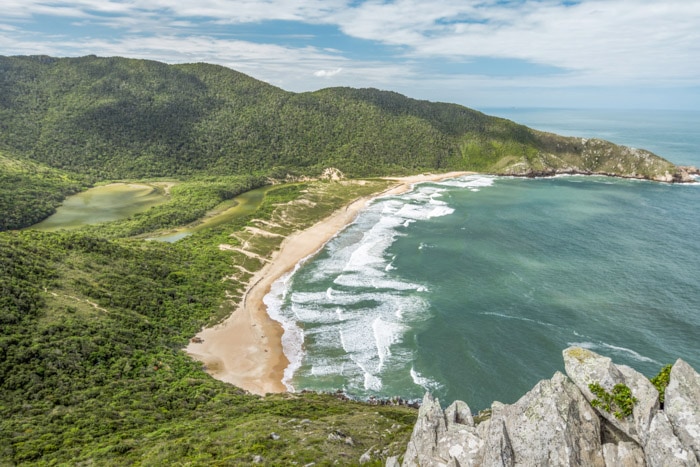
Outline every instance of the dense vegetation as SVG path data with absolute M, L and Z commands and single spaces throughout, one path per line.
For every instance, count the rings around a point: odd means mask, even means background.
M 0 231 L 19 228 L 36 223 L 52 214 L 66 196 L 80 191 L 86 187 L 87 182 L 80 177 L 47 167 L 28 160 L 10 158 L 0 153 Z
M 375 461 L 403 450 L 416 413 L 408 409 L 339 401 L 333 396 L 305 394 L 258 398 L 208 376 L 200 366 L 180 350 L 203 325 L 231 310 L 224 297 L 239 293 L 240 284 L 230 276 L 233 264 L 244 255 L 218 248 L 218 244 L 236 242 L 229 233 L 244 232 L 253 215 L 201 232 L 175 244 L 118 238 L 124 232 L 123 221 L 103 225 L 98 236 L 95 230 L 49 233 L 30 231 L 0 233 L 0 464 L 15 463 L 93 462 L 112 465 L 139 462 L 149 465 L 169 465 L 177 462 L 248 464 L 259 454 L 268 463 L 357 461 L 362 453 L 373 447 Z M 317 196 L 284 212 L 284 218 L 299 220 L 299 228 L 314 222 L 354 196 L 375 191 L 386 185 L 378 182 L 353 189 L 315 185 L 286 185 L 272 190 L 255 215 L 267 219 L 298 196 Z M 140 216 L 160 218 L 158 207 Z M 230 189 L 237 190 L 241 181 L 229 180 Z M 220 180 L 212 186 L 225 187 L 227 182 Z
M 619 151 L 598 151 L 597 156 L 585 157 L 586 148 L 579 138 L 562 138 L 540 132 L 457 105 L 414 100 L 392 92 L 369 89 L 332 88 L 310 93 L 290 93 L 224 67 L 205 64 L 169 65 L 152 61 L 93 57 L 57 59 L 36 57 L 0 57 L 0 149 L 13 156 L 28 158 L 48 166 L 86 175 L 96 180 L 169 176 L 183 178 L 194 174 L 231 175 L 273 170 L 317 174 L 325 167 L 336 167 L 350 176 L 417 173 L 421 171 L 472 170 L 506 172 L 510 166 L 521 172 L 562 168 L 619 173 L 638 168 L 618 165 Z M 646 171 L 673 168 L 665 162 Z
M 330 89 L 314 93 L 292 94 L 220 66 L 198 64 L 170 66 L 156 62 L 110 58 L 53 59 L 45 57 L 0 58 L 0 147 L 11 153 L 30 157 L 48 165 L 101 178 L 177 176 L 199 173 L 236 174 L 279 167 L 316 171 L 333 165 L 354 176 L 455 168 L 461 164 L 455 142 L 469 131 L 488 138 L 521 137 L 526 128 L 460 106 L 413 101 L 397 94 L 372 90 Z

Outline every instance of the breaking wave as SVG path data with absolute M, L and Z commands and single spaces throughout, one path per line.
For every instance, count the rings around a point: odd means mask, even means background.
M 474 188 L 489 186 L 494 182 L 491 177 L 471 176 L 443 182 L 417 185 L 412 191 L 402 195 L 379 198 L 360 214 L 354 223 L 330 242 L 314 260 L 299 270 L 278 280 L 264 299 L 270 315 L 281 323 L 285 331 L 282 339 L 284 350 L 290 363 L 284 374 L 284 383 L 293 390 L 292 380 L 307 379 L 324 380 L 351 393 L 368 395 L 382 391 L 388 379 L 400 374 L 424 388 L 436 387 L 436 383 L 413 370 L 414 350 L 408 345 L 402 345 L 406 336 L 421 322 L 430 317 L 430 307 L 426 297 L 428 284 L 405 280 L 395 262 L 397 258 L 389 252 L 390 247 L 413 223 L 450 215 L 455 211 L 444 196 L 447 187 Z

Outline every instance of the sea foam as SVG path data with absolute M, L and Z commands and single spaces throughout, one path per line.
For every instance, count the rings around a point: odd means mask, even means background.
M 276 282 L 266 300 L 272 316 L 283 324 L 285 331 L 282 340 L 290 365 L 285 372 L 285 384 L 291 388 L 293 375 L 298 371 L 300 377 L 331 378 L 342 373 L 347 391 L 363 394 L 377 393 L 385 386 L 384 375 L 409 372 L 415 382 L 417 377 L 427 387 L 434 387 L 436 383 L 424 379 L 412 369 L 413 353 L 401 344 L 407 332 L 429 317 L 429 304 L 422 296 L 429 290 L 426 284 L 405 280 L 395 263 L 396 257 L 388 251 L 413 223 L 453 214 L 454 210 L 444 195 L 448 188 L 441 185 L 469 188 L 488 186 L 494 182 L 490 177 L 470 177 L 433 184 L 416 185 L 411 192 L 398 196 L 379 198 L 360 214 L 354 223 L 327 244 L 324 251 L 294 277 L 301 285 L 289 294 L 290 278 Z
M 618 354 L 624 354 L 640 362 L 645 362 L 654 363 L 661 366 L 661 363 L 651 358 L 645 356 L 631 349 L 601 342 L 597 343 L 589 342 L 569 342 L 567 345 L 579 347 L 591 350 L 602 349 L 607 349 Z

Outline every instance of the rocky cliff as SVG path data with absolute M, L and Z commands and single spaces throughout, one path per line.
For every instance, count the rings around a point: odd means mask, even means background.
M 477 424 L 466 402 L 456 401 L 444 410 L 430 394 L 426 394 L 401 466 L 696 466 L 700 466 L 700 375 L 680 358 L 672 367 L 664 401 L 660 403 L 658 390 L 646 377 L 627 366 L 614 364 L 610 359 L 585 349 L 573 347 L 563 351 L 566 375 L 557 371 L 551 379 L 541 381 L 528 393 L 512 405 L 493 402 L 490 418 Z M 386 465 L 399 466 L 398 458 L 390 458 Z M 623 413 L 626 402 L 630 404 L 627 414 Z M 606 398 L 620 393 L 616 400 Z

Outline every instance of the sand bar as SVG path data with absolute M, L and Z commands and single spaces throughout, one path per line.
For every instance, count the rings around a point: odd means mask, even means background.
M 283 275 L 292 270 L 302 260 L 317 252 L 340 231 L 352 222 L 361 210 L 375 197 L 397 194 L 409 191 L 415 183 L 441 180 L 470 174 L 474 172 L 452 172 L 441 174 L 426 174 L 408 177 L 388 178 L 397 184 L 378 195 L 358 199 L 307 229 L 288 236 L 281 245 L 279 250 L 272 255 L 271 260 L 251 278 L 242 300 L 236 309 L 225 321 L 214 327 L 202 330 L 184 350 L 194 358 L 204 363 L 209 373 L 215 378 L 235 385 L 252 393 L 262 395 L 267 393 L 284 392 L 288 389 L 282 382 L 284 371 L 289 362 L 284 354 L 281 340 L 283 329 L 280 323 L 270 318 L 263 300 L 273 283 Z

